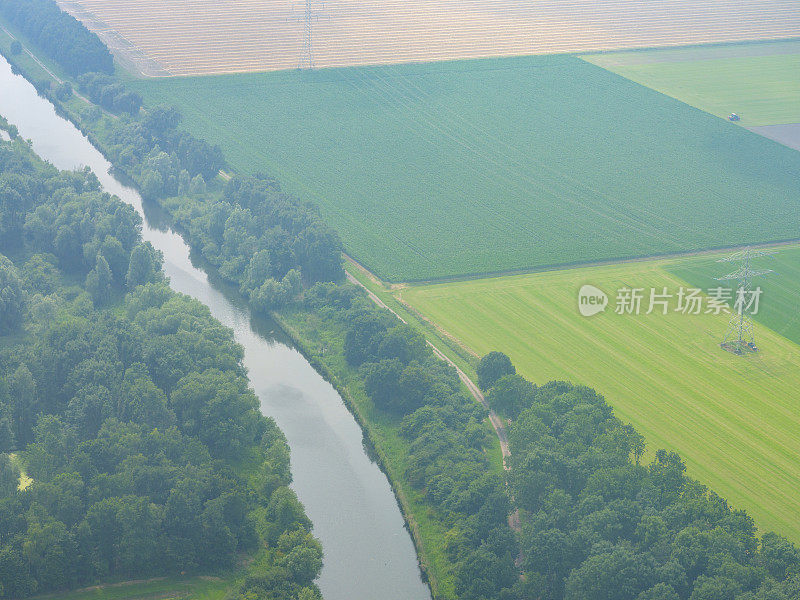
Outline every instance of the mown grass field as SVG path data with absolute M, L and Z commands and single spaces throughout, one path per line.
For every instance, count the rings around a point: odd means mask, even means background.
M 720 46 L 701 46 L 686 48 L 607 53 L 583 56 L 585 60 L 717 116 L 725 118 L 734 111 L 741 117 L 740 124 L 747 126 L 800 123 L 800 40 L 777 42 L 762 42 Z
M 406 282 L 798 237 L 800 154 L 573 56 L 542 56 L 443 63 L 131 81 L 150 104 L 175 104 L 184 115 L 184 124 L 195 134 L 220 144 L 234 169 L 245 172 L 263 171 L 277 178 L 286 189 L 320 206 L 326 219 L 342 234 L 348 253 L 385 280 Z
M 538 383 L 561 378 L 588 385 L 604 394 L 621 419 L 632 423 L 646 438 L 650 452 L 662 447 L 679 451 L 687 463 L 689 473 L 728 499 L 734 506 L 747 509 L 762 529 L 773 529 L 800 542 L 800 494 L 800 389 L 800 346 L 762 326 L 757 331 L 760 353 L 740 358 L 721 350 L 718 344 L 727 327 L 728 316 L 679 314 L 621 315 L 613 314 L 616 291 L 620 286 L 668 288 L 674 293 L 687 283 L 668 271 L 676 261 L 660 260 L 405 288 L 396 292 L 405 301 L 480 355 L 498 349 L 508 353 L 522 374 Z M 611 305 L 604 313 L 586 319 L 577 310 L 578 289 L 589 282 L 609 294 Z M 782 285 L 800 288 L 800 278 Z

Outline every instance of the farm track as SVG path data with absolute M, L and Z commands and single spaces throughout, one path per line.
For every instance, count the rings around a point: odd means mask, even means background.
M 426 343 L 430 346 L 435 355 L 441 360 L 447 363 L 455 369 L 461 381 L 476 401 L 485 407 L 488 412 L 488 419 L 499 441 L 502 457 L 503 467 L 507 472 L 510 468 L 507 462 L 510 452 L 506 427 L 499 415 L 492 409 L 478 386 L 472 381 L 468 375 L 430 341 L 426 339 Z M 378 306 L 389 311 L 404 324 L 408 322 L 387 305 L 374 293 L 349 272 L 346 272 L 348 281 L 364 289 L 371 300 Z M 509 526 L 515 531 L 521 531 L 521 524 L 519 511 L 515 508 L 508 518 Z M 371 278 L 378 282 L 377 277 L 355 261 L 349 259 L 357 268 L 362 270 Z
M 696 0 L 675 0 L 666 9 L 643 0 L 607 0 L 592 4 L 583 1 L 561 2 L 548 0 L 531 11 L 510 0 L 347 0 L 322 3 L 316 11 L 314 24 L 314 57 L 317 67 L 327 67 L 550 53 L 584 52 L 635 47 L 782 38 L 800 35 L 800 15 L 793 0 L 759 0 L 743 7 L 737 0 L 721 0 L 712 5 Z M 219 3 L 208 0 L 142 0 L 133 4 L 125 0 L 58 0 L 63 7 L 107 39 L 125 40 L 114 48 L 153 74 L 152 61 L 171 75 L 196 75 L 288 69 L 298 66 L 302 45 L 302 2 L 241 0 Z M 128 43 L 145 57 L 126 47 Z

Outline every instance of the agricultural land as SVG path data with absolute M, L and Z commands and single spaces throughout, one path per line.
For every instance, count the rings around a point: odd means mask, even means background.
M 586 55 L 583 59 L 712 114 L 726 119 L 733 112 L 740 116 L 740 124 L 748 127 L 795 123 L 800 123 L 800 40 L 777 42 L 646 50 Z
M 795 383 L 800 376 L 800 346 L 764 325 L 756 328 L 760 352 L 743 358 L 720 350 L 719 342 L 728 324 L 728 314 L 687 315 L 671 310 L 665 315 L 658 309 L 648 316 L 614 313 L 615 291 L 625 286 L 678 292 L 680 287 L 709 287 L 709 273 L 721 274 L 728 265 L 712 263 L 707 256 L 668 260 L 656 260 L 396 289 L 395 295 L 462 343 L 465 351 L 479 356 L 500 348 L 509 355 L 522 375 L 538 383 L 561 379 L 589 385 L 604 394 L 622 420 L 631 422 L 646 438 L 650 453 L 660 447 L 679 451 L 687 462 L 689 473 L 753 515 L 760 528 L 780 530 L 796 541 L 800 539 L 796 516 L 800 510 L 800 468 L 795 460 L 800 448 L 800 394 Z M 763 321 L 796 340 L 796 310 L 800 276 L 796 267 L 800 249 L 783 249 L 777 262 L 790 267 L 774 278 L 763 296 Z M 605 312 L 588 318 L 578 314 L 578 289 L 588 282 L 607 292 L 611 303 Z M 690 283 L 674 274 L 681 273 Z
M 744 4 L 736 0 L 718 0 L 712 4 L 701 0 L 675 0 L 658 6 L 646 0 L 569 0 L 543 0 L 532 5 L 512 0 L 316 0 L 312 1 L 313 61 L 319 67 L 364 65 L 565 52 L 582 52 L 646 46 L 677 45 L 755 39 L 774 39 L 797 35 L 800 17 L 794 0 L 755 0 Z M 192 0 L 138 0 L 58 0 L 59 4 L 98 34 L 129 69 L 150 76 L 218 74 L 296 68 L 303 58 L 303 27 L 305 4 L 302 0 Z
M 219 143 L 235 171 L 270 173 L 287 190 L 319 205 L 325 219 L 341 233 L 347 252 L 386 281 L 416 281 L 797 238 L 800 153 L 572 56 L 545 56 L 442 63 L 209 77 L 138 80 L 128 84 L 143 94 L 148 105 L 177 105 L 189 131 Z

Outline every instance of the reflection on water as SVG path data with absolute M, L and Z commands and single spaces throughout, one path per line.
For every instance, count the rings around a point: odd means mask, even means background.
M 338 394 L 284 338 L 273 322 L 263 318 L 252 318 L 243 301 L 217 280 L 193 264 L 186 243 L 167 227 L 159 207 L 143 205 L 139 194 L 110 175 L 108 162 L 72 124 L 58 116 L 50 103 L 37 96 L 32 86 L 19 76 L 13 75 L 7 62 L 0 57 L 0 113 L 19 128 L 21 136 L 32 141 L 34 150 L 61 170 L 89 166 L 106 189 L 134 207 L 144 218 L 143 237 L 164 253 L 164 267 L 174 290 L 193 296 L 208 306 L 216 318 L 234 330 L 237 341 L 245 348 L 245 366 L 264 413 L 274 418 L 286 435 L 292 451 L 293 487 L 306 507 L 325 552 L 323 572 L 318 582 L 327 600 L 419 600 L 431 598 L 428 590 L 421 580 L 414 549 L 387 480 L 368 455 L 360 429 Z

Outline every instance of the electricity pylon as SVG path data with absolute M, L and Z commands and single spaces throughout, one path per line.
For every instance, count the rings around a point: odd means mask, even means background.
M 744 250 L 718 260 L 717 262 L 732 262 L 739 263 L 738 269 L 722 277 L 714 278 L 718 281 L 737 281 L 738 283 L 734 300 L 734 308 L 727 331 L 720 346 L 724 349 L 737 354 L 742 354 L 746 352 L 755 352 L 759 349 L 755 344 L 753 333 L 753 322 L 748 312 L 747 295 L 754 293 L 750 288 L 751 281 L 757 277 L 773 272 L 771 269 L 753 269 L 751 260 L 755 258 L 774 255 L 776 250 L 754 250 L 746 247 Z
M 314 63 L 312 37 L 312 22 L 315 16 L 312 9 L 312 0 L 305 0 L 305 10 L 303 28 L 302 48 L 300 60 L 298 68 L 303 69 L 314 69 Z
M 308 0 L 304 0 L 304 11 L 302 15 L 292 15 L 296 18 L 302 18 L 303 22 L 302 43 L 301 53 L 298 64 L 298 69 L 315 69 L 315 63 L 313 37 L 313 22 L 321 18 L 327 18 L 328 16 L 324 11 L 324 5 L 323 0 Z

